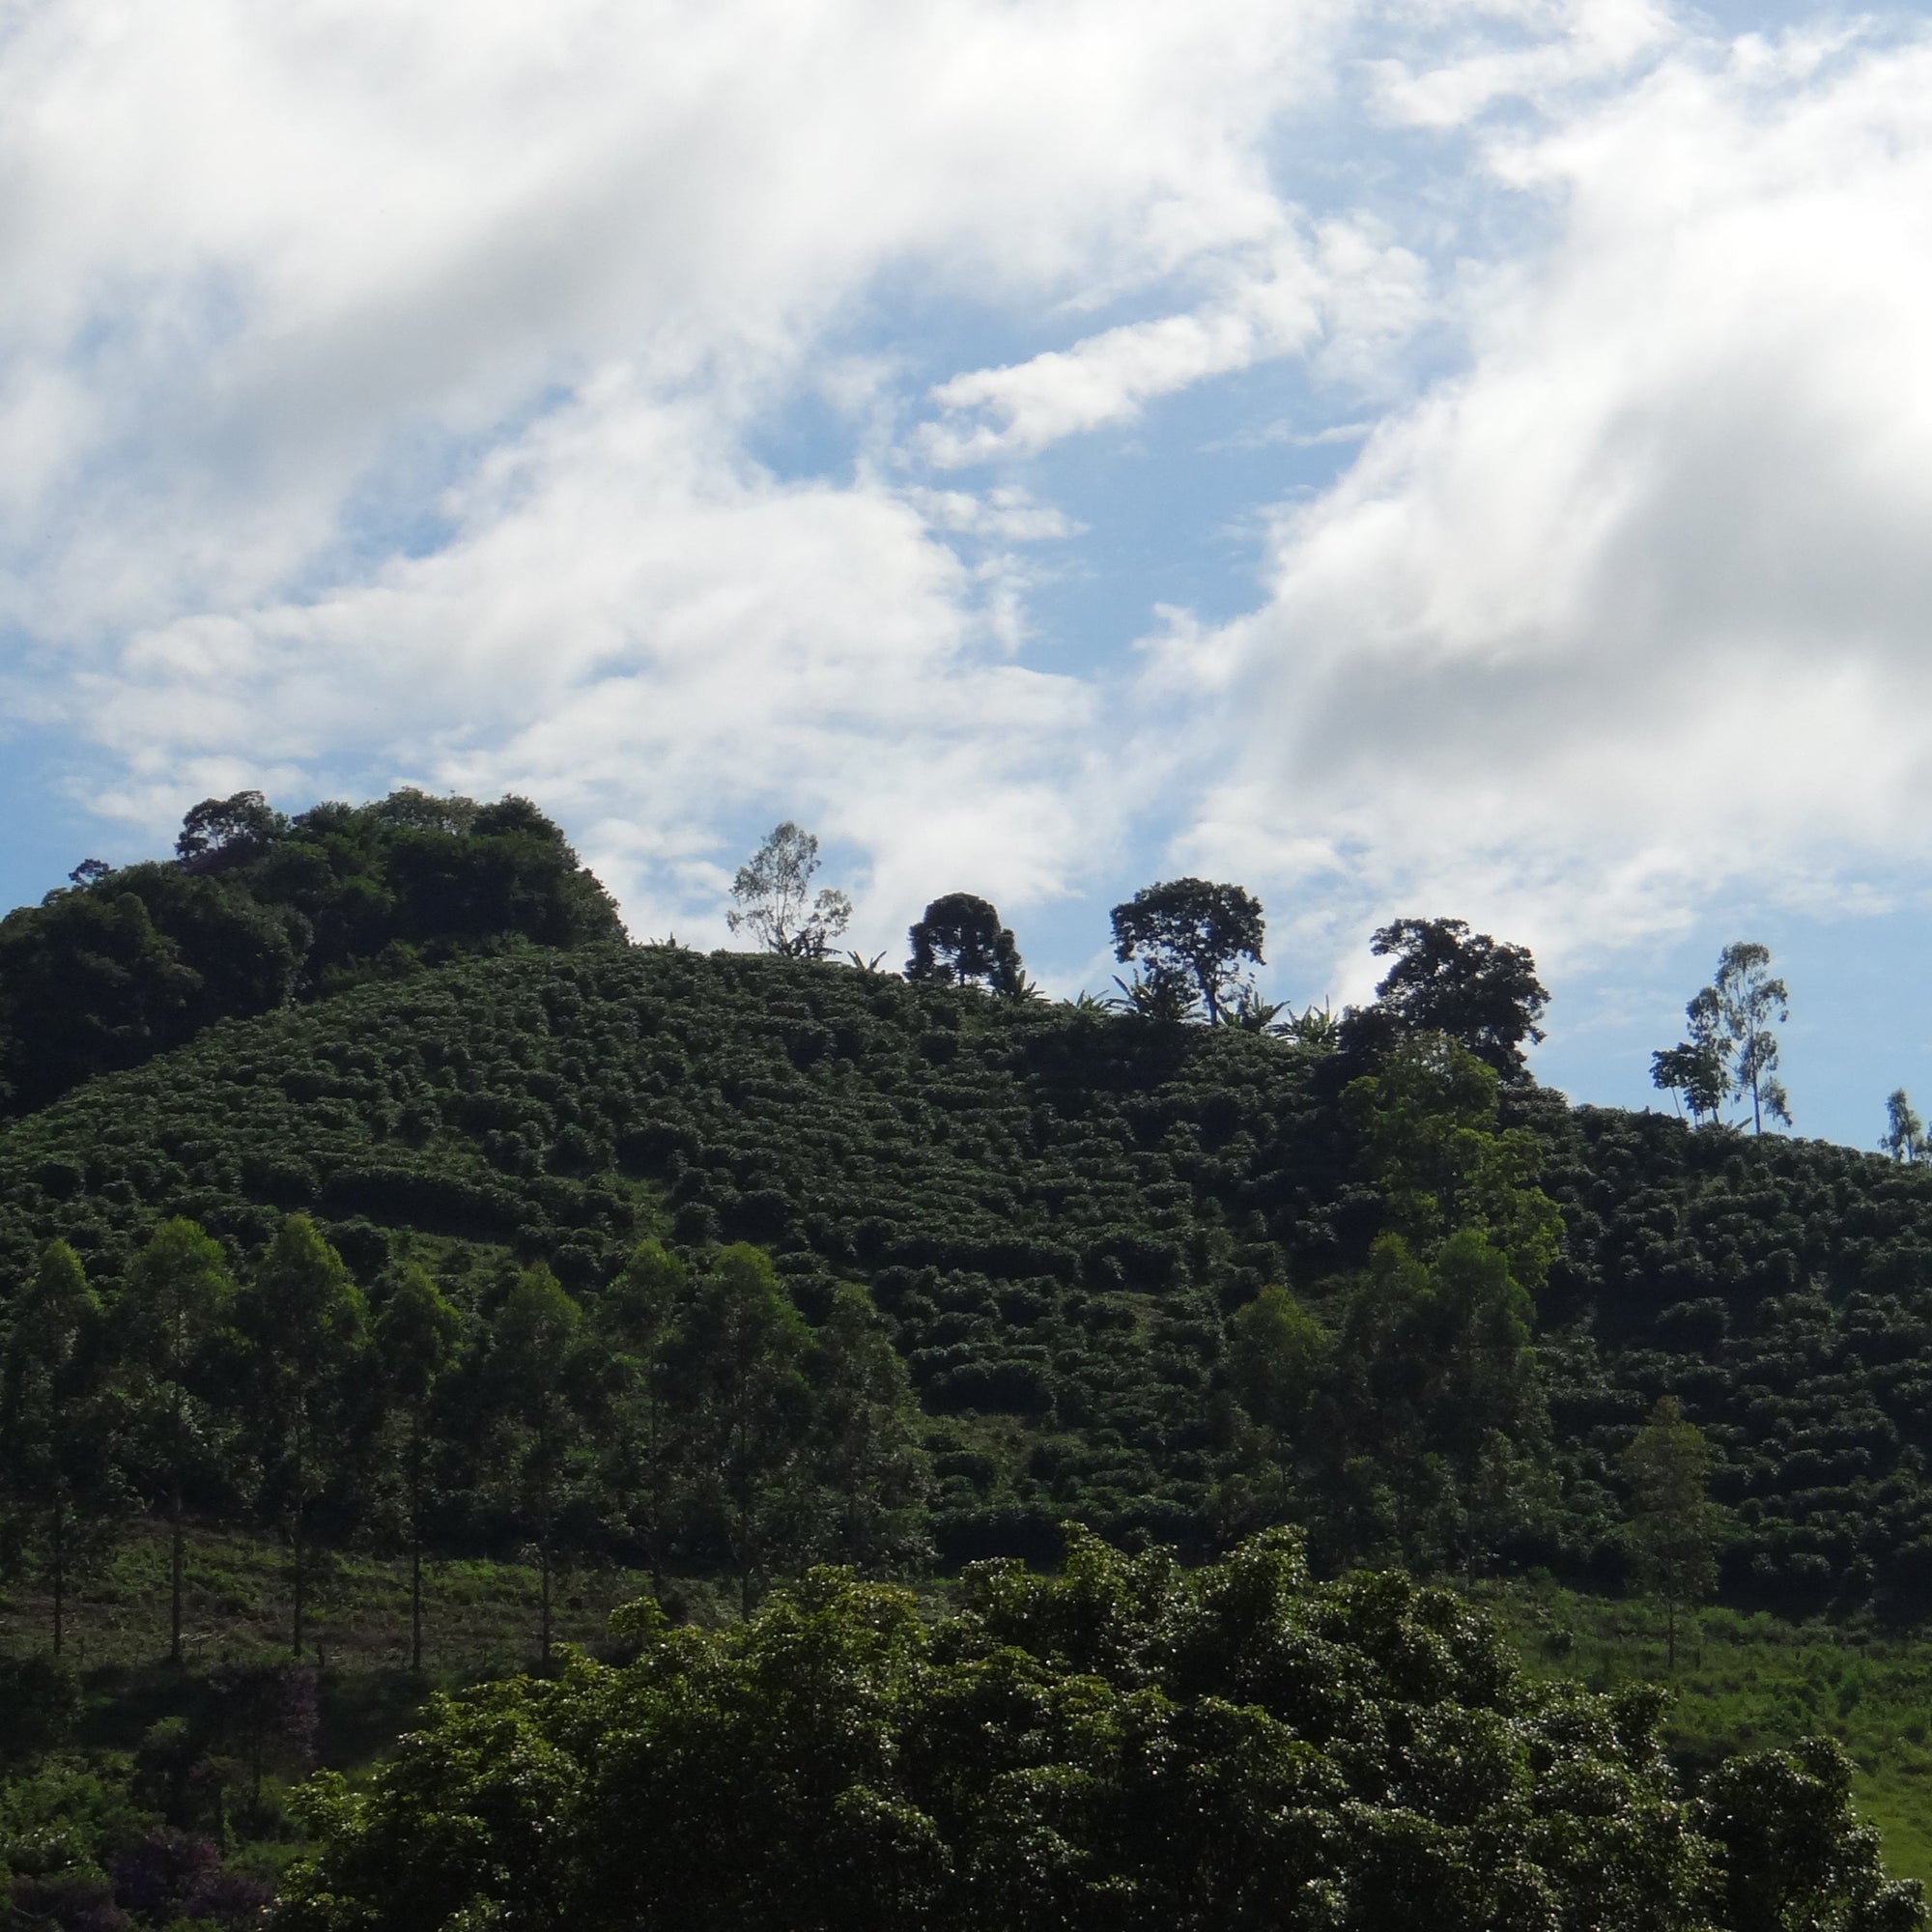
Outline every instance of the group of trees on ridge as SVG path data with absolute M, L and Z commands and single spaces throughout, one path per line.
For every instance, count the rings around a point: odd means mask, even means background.
M 1524 1043 L 1541 1043 L 1548 997 L 1528 949 L 1477 933 L 1458 919 L 1399 918 L 1372 934 L 1372 954 L 1394 959 L 1371 1006 L 1334 1014 L 1312 1004 L 1302 1010 L 1262 998 L 1245 968 L 1264 964 L 1264 916 L 1260 902 L 1241 886 L 1187 877 L 1145 887 L 1110 914 L 1117 959 L 1133 970 L 1109 1005 L 1151 1019 L 1231 1024 L 1338 1048 L 1356 1065 L 1371 1061 L 1398 1037 L 1435 1030 L 1456 1040 L 1510 1080 L 1527 1077 Z M 1690 1038 L 1653 1055 L 1653 1083 L 1688 1111 L 1693 1124 L 1718 1122 L 1729 1100 L 1748 1103 L 1753 1129 L 1792 1120 L 1774 1025 L 1788 1020 L 1788 993 L 1763 944 L 1745 940 L 1723 949 L 1714 981 L 1689 1002 Z M 785 957 L 826 958 L 850 920 L 851 898 L 838 890 L 810 891 L 820 863 L 817 838 L 788 820 L 776 828 L 735 878 L 729 924 Z M 1003 997 L 1038 998 L 1011 933 L 990 902 L 963 892 L 935 899 L 912 928 L 908 979 L 979 987 Z M 1902 1089 L 1891 1096 L 1885 1147 L 1899 1159 L 1918 1158 L 1925 1140 Z
M 0 1519 L 14 1574 L 30 1563 L 51 1598 L 51 1650 L 62 1652 L 74 1582 L 141 1508 L 167 1523 L 171 1549 L 171 1658 L 182 1661 L 185 1533 L 188 1520 L 251 1522 L 288 1547 L 290 1651 L 307 1649 L 307 1616 L 331 1546 L 401 1550 L 411 1562 L 411 1658 L 422 1663 L 421 1564 L 425 1550 L 526 1552 L 540 1577 L 540 1654 L 549 1656 L 553 1579 L 585 1558 L 636 1564 L 665 1583 L 670 1564 L 731 1577 L 747 1607 L 774 1576 L 833 1559 L 885 1575 L 925 1554 L 928 1473 L 904 1368 L 862 1287 L 838 1286 L 816 1324 L 806 1321 L 761 1250 L 726 1245 L 696 1269 L 646 1240 L 586 1308 L 542 1264 L 449 1285 L 410 1264 L 386 1271 L 368 1296 L 307 1215 L 288 1214 L 237 1282 L 221 1245 L 185 1217 L 161 1221 L 113 1295 L 97 1293 L 72 1247 L 56 1239 L 12 1299 L 0 1367 Z
M 1394 961 L 1369 1009 L 1350 1009 L 1338 1018 L 1313 1004 L 1302 1011 L 1261 998 L 1248 968 L 1264 964 L 1265 919 L 1261 903 L 1242 886 L 1189 876 L 1145 887 L 1111 911 L 1115 957 L 1131 971 L 1111 1001 L 1086 1001 L 1158 1021 L 1226 1024 L 1338 1048 L 1356 1064 L 1366 1064 L 1398 1038 L 1432 1032 L 1445 1034 L 1510 1080 L 1526 1076 L 1523 1044 L 1544 1038 L 1539 1022 L 1549 1001 L 1527 949 L 1473 932 L 1461 919 L 1397 919 L 1372 935 L 1372 953 Z M 851 918 L 851 899 L 842 891 L 810 887 L 820 865 L 817 838 L 787 820 L 776 827 L 735 877 L 727 923 L 783 958 L 829 959 Z M 910 929 L 905 977 L 917 982 L 973 987 L 1006 998 L 1037 999 L 1040 991 L 1025 971 L 1014 936 L 989 900 L 957 891 L 933 900 Z M 880 964 L 853 952 L 845 956 L 864 969 Z
M 96 1073 L 137 1065 L 213 1024 L 462 954 L 525 943 L 563 949 L 624 938 L 615 906 L 548 817 L 517 796 L 489 805 L 406 787 L 359 809 L 328 802 L 288 816 L 252 791 L 203 801 L 186 813 L 172 863 L 77 866 L 67 887 L 0 920 L 0 1107 L 27 1112 Z M 1456 919 L 1399 918 L 1372 935 L 1372 952 L 1394 961 L 1368 1008 L 1296 1009 L 1261 997 L 1247 969 L 1264 963 L 1264 908 L 1241 886 L 1188 877 L 1145 887 L 1111 912 L 1115 956 L 1130 970 L 1111 1004 L 1149 1018 L 1224 1024 L 1292 1035 L 1368 1062 L 1398 1034 L 1441 1030 L 1512 1080 L 1526 1075 L 1523 1046 L 1539 1042 L 1548 998 L 1526 948 L 1494 940 Z M 1717 1120 L 1727 1098 L 1748 1102 L 1754 1126 L 1791 1120 L 1773 1024 L 1787 1017 L 1787 994 L 1762 944 L 1726 947 L 1713 983 L 1689 1003 L 1690 1037 L 1654 1056 L 1653 1078 L 1699 1122 Z M 735 874 L 728 925 L 782 958 L 828 959 L 853 915 L 848 894 L 811 884 L 821 865 L 816 836 L 783 821 Z M 993 904 L 958 891 L 933 900 L 911 929 L 907 978 L 1017 998 L 1040 997 Z M 1901 1089 L 1885 1144 L 1902 1158 L 1916 1157 L 1923 1139 Z
M 1187 877 L 1145 887 L 1111 912 L 1116 957 L 1133 971 L 1109 1005 L 1146 1017 L 1179 1022 L 1197 1018 L 1295 1037 L 1367 1060 L 1401 1033 L 1442 1031 L 1510 1079 L 1527 1075 L 1522 1043 L 1541 1043 L 1548 998 L 1528 949 L 1472 932 L 1461 920 L 1402 918 L 1372 934 L 1371 953 L 1395 960 L 1369 1008 L 1350 1008 L 1339 1016 L 1312 1004 L 1301 1010 L 1262 998 L 1244 967 L 1264 964 L 1264 917 L 1261 903 L 1241 886 Z M 1775 1026 L 1788 1020 L 1788 991 L 1763 943 L 1742 940 L 1723 949 L 1713 981 L 1688 1003 L 1689 1038 L 1652 1056 L 1652 1080 L 1699 1124 L 1718 1122 L 1727 1102 L 1747 1103 L 1754 1133 L 1767 1122 L 1793 1124 Z M 820 864 L 817 838 L 787 820 L 774 829 L 734 880 L 729 924 L 785 957 L 826 959 L 852 917 L 851 897 L 836 888 L 810 892 Z M 989 900 L 954 892 L 931 902 L 911 930 L 910 979 L 981 988 L 1002 997 L 1039 998 L 1039 989 L 1025 972 L 1014 937 Z M 1889 1095 L 1883 1148 L 1899 1160 L 1917 1160 L 1928 1150 L 1923 1127 L 1903 1088 Z M 856 952 L 846 955 L 859 966 L 877 965 Z
M 292 818 L 270 808 L 257 791 L 203 802 L 187 812 L 173 860 L 111 867 L 92 859 L 75 867 L 70 885 L 0 919 L 0 1110 L 27 1113 L 92 1076 L 139 1065 L 225 1018 L 247 1016 L 452 957 L 522 944 L 563 948 L 625 938 L 614 904 L 549 819 L 526 800 L 510 796 L 489 805 L 405 788 L 361 808 L 324 802 Z

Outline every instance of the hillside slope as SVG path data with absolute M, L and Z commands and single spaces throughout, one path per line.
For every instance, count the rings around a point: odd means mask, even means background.
M 66 1236 L 108 1288 L 161 1213 L 191 1213 L 240 1254 L 260 1245 L 286 1208 L 313 1211 L 365 1281 L 406 1241 L 442 1269 L 498 1248 L 547 1258 L 572 1291 L 593 1296 L 641 1233 L 696 1249 L 723 1236 L 765 1244 L 808 1314 L 846 1276 L 870 1287 L 933 1421 L 943 1554 L 1050 1553 L 1060 1518 L 1204 1548 L 1221 1533 L 1215 1499 L 1239 1421 L 1226 1384 L 1226 1320 L 1271 1281 L 1291 1281 L 1319 1315 L 1363 1260 L 1383 1212 L 1333 1097 L 1339 1070 L 1310 1049 L 1232 1029 L 1178 1028 L 755 955 L 595 947 L 467 962 L 239 1023 L 0 1129 L 0 1279 L 21 1280 L 47 1238 Z M 1662 1118 L 1580 1110 L 1533 1089 L 1506 1102 L 1544 1145 L 1544 1185 L 1564 1208 L 1567 1243 L 1543 1298 L 1540 1340 L 1565 1492 L 1560 1510 L 1517 1537 L 1510 1555 L 1613 1579 L 1617 1451 L 1658 1394 L 1671 1391 L 1711 1433 L 1739 1532 L 1725 1558 L 1728 1592 L 1787 1607 L 1912 1603 L 1931 1577 L 1932 1174 L 1822 1145 L 1690 1132 Z

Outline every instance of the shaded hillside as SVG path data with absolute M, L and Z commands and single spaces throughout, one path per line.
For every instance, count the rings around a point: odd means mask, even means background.
M 1062 1516 L 1201 1548 L 1226 1532 L 1220 1504 L 1242 1424 L 1224 1360 L 1228 1317 L 1287 1279 L 1325 1321 L 1381 1224 L 1382 1208 L 1332 1096 L 1340 1069 L 1314 1050 L 1233 1029 L 1184 1028 L 925 986 L 844 967 L 668 949 L 591 949 L 465 963 L 238 1024 L 0 1130 L 0 1273 L 19 1281 L 47 1238 L 67 1236 L 109 1289 L 160 1214 L 193 1214 L 240 1254 L 261 1246 L 285 1209 L 313 1211 L 364 1281 L 375 1280 L 405 1235 L 439 1271 L 470 1269 L 499 1249 L 548 1259 L 567 1287 L 592 1300 L 643 1233 L 694 1250 L 727 1237 L 769 1247 L 799 1306 L 816 1320 L 841 1276 L 869 1286 L 932 1420 L 944 1555 L 1051 1551 Z M 1506 1102 L 1546 1148 L 1544 1184 L 1565 1208 L 1568 1242 L 1543 1297 L 1541 1345 L 1565 1491 L 1559 1507 L 1520 1527 L 1500 1554 L 1615 1579 L 1619 1449 L 1659 1392 L 1673 1391 L 1711 1432 L 1740 1535 L 1725 1556 L 1729 1590 L 1791 1607 L 1852 1603 L 1875 1593 L 1903 1607 L 1932 1570 L 1924 1453 L 1931 1446 L 1932 1174 L 1809 1143 L 1694 1134 L 1662 1118 L 1571 1109 L 1532 1089 Z
M 426 963 L 516 946 L 560 948 L 624 937 L 614 905 L 553 823 L 525 799 L 508 797 L 490 805 L 406 788 L 361 808 L 327 802 L 291 819 L 251 791 L 201 803 L 187 813 L 174 861 L 112 867 L 89 859 L 73 871 L 71 884 L 0 919 L 0 1112 L 32 1110 L 91 1076 L 139 1065 L 225 1018 L 257 1014 L 369 980 L 403 978 Z
M 1035 1445 L 1019 1460 L 971 1427 L 941 1464 L 958 1550 L 986 1538 L 1045 1548 L 1067 1506 L 1192 1537 L 1210 1478 L 1208 1401 L 1223 1312 L 1281 1270 L 1275 1233 L 1325 1266 L 1344 1253 L 1336 1211 L 1340 1152 L 1293 1049 L 1238 1033 L 1157 1028 L 762 956 L 602 949 L 467 965 L 217 1031 L 146 1069 L 112 1077 L 0 1134 L 0 1268 L 18 1278 L 45 1239 L 64 1235 L 110 1287 L 160 1212 L 188 1213 L 241 1252 L 263 1242 L 282 1209 L 311 1208 L 365 1280 L 387 1259 L 387 1236 L 405 1229 L 547 1257 L 569 1288 L 595 1293 L 640 1233 L 664 1228 L 687 1247 L 726 1236 L 764 1243 L 807 1307 L 840 1274 L 869 1283 L 932 1412 L 1008 1417 Z
M 1607 1451 L 1658 1394 L 1674 1393 L 1718 1449 L 1718 1492 L 1736 1512 L 1736 1536 L 1724 1558 L 1727 1593 L 1800 1610 L 1854 1606 L 1877 1595 L 1889 1610 L 1918 1617 L 1932 1599 L 1932 1496 L 1925 1474 L 1932 1444 L 1932 1170 L 1820 1142 L 1690 1129 L 1666 1117 L 1584 1108 L 1554 1125 L 1545 1185 L 1565 1208 L 1569 1251 L 1550 1288 L 1549 1319 L 1586 1321 L 1590 1344 L 1560 1350 L 1552 1403 L 1558 1426 Z

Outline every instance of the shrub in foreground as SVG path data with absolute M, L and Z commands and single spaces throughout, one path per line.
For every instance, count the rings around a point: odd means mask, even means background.
M 1199 1571 L 1159 1554 L 1127 1559 L 1077 1534 L 1065 1575 L 1046 1580 L 1002 1564 L 971 1572 L 959 1612 L 926 1623 L 907 1592 L 820 1571 L 744 1625 L 719 1633 L 668 1628 L 651 1605 L 618 1613 L 638 1657 L 615 1668 L 575 1658 L 554 1681 L 513 1680 L 441 1701 L 363 1791 L 321 1779 L 308 1792 L 319 1849 L 294 1869 L 272 1923 L 282 1932 L 435 1932 L 435 1928 L 1738 1928 L 1796 1925 L 1887 1932 L 1919 1923 L 1917 1888 L 1889 1882 L 1848 1810 L 1848 1767 L 1826 1747 L 1728 1762 L 1704 1802 L 1683 1797 L 1658 1747 L 1654 1692 L 1607 1697 L 1528 1685 L 1493 1627 L 1456 1597 L 1388 1574 L 1313 1583 L 1292 1536 L 1275 1532 Z

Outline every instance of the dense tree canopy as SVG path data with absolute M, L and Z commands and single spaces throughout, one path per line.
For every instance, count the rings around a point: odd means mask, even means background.
M 374 977 L 406 974 L 424 962 L 520 943 L 563 948 L 624 937 L 613 904 L 549 820 L 525 799 L 486 806 L 407 790 L 359 809 L 326 803 L 291 820 L 251 791 L 195 806 L 186 816 L 175 863 L 76 868 L 76 883 L 0 920 L 0 1102 L 27 1111 L 92 1075 L 136 1065 L 224 1018 L 251 1015 Z
M 291 1873 L 276 1921 L 287 1932 L 435 1932 L 480 1924 L 735 1932 L 1662 1932 L 1808 1924 L 1900 1932 L 1918 1922 L 1916 1889 L 1888 1882 L 1849 1811 L 1845 1762 L 1827 1746 L 1731 1761 L 1689 1803 L 1658 1747 L 1656 1695 L 1531 1690 L 1492 1629 L 1456 1599 L 1389 1574 L 1313 1583 L 1291 1537 L 1275 1535 L 1194 1572 L 1159 1552 L 1132 1560 L 1080 1538 L 1058 1579 L 998 1565 L 970 1576 L 959 1613 L 926 1626 L 909 1594 L 821 1571 L 746 1625 L 716 1634 L 668 1628 L 648 1605 L 627 1621 L 638 1661 L 615 1669 L 577 1660 L 555 1683 L 517 1681 L 442 1702 L 364 1792 L 326 1782 L 311 1799 L 321 1848 Z
M 1180 1017 L 1197 1001 L 1210 1024 L 1217 1024 L 1240 989 L 1239 962 L 1263 963 L 1264 922 L 1262 906 L 1242 887 L 1189 877 L 1147 886 L 1111 912 L 1116 957 L 1123 964 L 1138 962 L 1153 996 L 1151 1010 L 1173 1005 Z
M 548 1652 L 554 1581 L 585 1559 L 730 1578 L 747 1608 L 777 1579 L 835 1557 L 887 1575 L 929 1554 L 929 1469 L 905 1370 L 867 1293 L 854 1283 L 834 1288 L 815 1323 L 802 1314 L 765 1252 L 736 1243 L 687 1268 L 654 1240 L 638 1244 L 609 1293 L 585 1309 L 542 1263 L 440 1283 L 415 1260 L 376 1269 L 370 1297 L 309 1215 L 290 1213 L 232 1277 L 221 1245 L 181 1216 L 161 1222 L 133 1258 L 124 1286 L 104 1302 L 73 1247 L 56 1239 L 12 1294 L 0 1339 L 0 1565 L 49 1583 L 58 1649 L 68 1579 L 144 1505 L 167 1521 L 171 1547 L 171 1652 L 181 1654 L 182 1533 L 190 1513 L 254 1526 L 287 1546 L 288 1646 L 298 1660 L 309 1646 L 308 1616 L 328 1548 L 400 1545 L 411 1556 L 410 1651 L 421 1659 L 423 1554 L 526 1552 L 540 1574 L 538 1651 Z
M 1550 997 L 1537 977 L 1533 956 L 1526 948 L 1473 932 L 1463 920 L 1404 918 L 1379 928 L 1371 939 L 1373 953 L 1395 961 L 1378 986 L 1378 1007 L 1352 1015 L 1345 1026 L 1345 1046 L 1386 1035 L 1442 1034 L 1511 1081 L 1526 1077 L 1523 1042 L 1538 1043 L 1546 1037 L 1539 1023 Z
M 953 893 L 929 902 L 923 919 L 910 927 L 911 956 L 905 968 L 906 978 L 917 981 L 980 986 L 996 994 L 1013 998 L 1021 991 L 1025 978 L 1013 932 L 1002 925 L 997 909 L 987 901 L 970 894 Z
M 1331 1053 L 1233 1027 L 1150 1028 L 1068 1006 L 994 1000 L 826 964 L 641 947 L 476 960 L 244 1023 L 0 1129 L 0 1288 L 17 1289 L 53 1236 L 69 1239 L 110 1303 L 159 1221 L 191 1213 L 242 1280 L 287 1208 L 307 1211 L 349 1263 L 380 1323 L 389 1269 L 415 1258 L 469 1321 L 487 1317 L 524 1264 L 542 1259 L 599 1328 L 640 1237 L 655 1234 L 696 1276 L 724 1240 L 761 1245 L 816 1333 L 839 1280 L 863 1284 L 923 1410 L 936 1492 L 915 1515 L 946 1562 L 1013 1552 L 1053 1560 L 1061 1517 L 1204 1549 L 1235 1529 L 1303 1520 L 1320 1562 L 1412 1546 L 1459 1566 L 1539 1565 L 1607 1589 L 1627 1580 L 1625 1445 L 1660 1395 L 1673 1395 L 1713 1442 L 1712 1493 L 1734 1513 L 1719 1561 L 1726 1600 L 1806 1611 L 1863 1605 L 1914 1616 L 1932 1579 L 1932 1413 L 1919 1369 L 1932 1322 L 1932 1170 L 1815 1143 L 1692 1133 L 1666 1116 L 1570 1108 L 1543 1090 L 1501 1082 L 1491 1126 L 1431 1099 L 1429 1062 L 1390 1061 L 1389 1121 L 1419 1108 L 1410 1156 L 1348 1116 Z M 1528 1317 L 1551 1433 L 1545 1468 L 1509 1471 L 1500 1444 L 1459 1440 L 1453 1468 L 1428 1439 L 1437 1367 L 1421 1359 L 1401 1439 L 1420 1446 L 1392 1475 L 1251 1435 L 1228 1387 L 1230 1321 L 1269 1287 L 1291 1294 L 1346 1363 L 1358 1343 L 1389 1377 L 1426 1341 L 1435 1262 L 1404 1197 L 1439 1187 L 1425 1170 L 1463 1133 L 1531 1136 L 1536 1187 L 1563 1210 L 1561 1246 Z M 481 1439 L 464 1435 L 479 1385 L 461 1366 L 436 1396 L 423 1527 L 432 1550 L 515 1547 Z M 187 1516 L 265 1520 L 222 1433 L 238 1416 L 196 1408 L 209 1457 L 184 1465 Z M 316 1534 L 403 1541 L 399 1464 L 316 1498 Z M 1347 1320 L 1378 1238 L 1405 1239 L 1427 1293 L 1387 1324 Z M 680 1500 L 659 1561 L 719 1575 L 726 1554 Z M 623 1408 L 638 1462 L 658 1391 L 684 1390 L 667 1355 L 647 1352 Z M 596 1533 L 646 1561 L 654 1503 L 633 1487 L 625 1520 Z M 196 1371 L 195 1401 L 233 1400 L 241 1367 L 213 1354 Z M 157 1513 L 167 1501 L 145 1450 L 133 1492 Z M 1315 1448 L 1368 1440 L 1363 1426 L 1309 1437 Z

